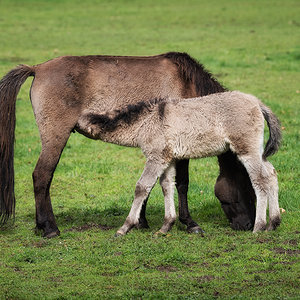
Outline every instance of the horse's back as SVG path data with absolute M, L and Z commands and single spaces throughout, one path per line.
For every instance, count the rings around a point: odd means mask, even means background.
M 54 106 L 58 107 L 62 110 L 69 109 L 82 112 L 86 109 L 97 112 L 109 110 L 119 109 L 129 104 L 134 104 L 138 102 L 155 98 L 180 98 L 183 92 L 183 83 L 176 66 L 168 59 L 158 54 L 158 56 L 143 57 L 109 56 L 65 56 L 54 59 L 39 65 L 35 66 L 35 79 L 32 86 L 31 93 L 34 107 L 38 107 L 41 103 L 50 109 Z

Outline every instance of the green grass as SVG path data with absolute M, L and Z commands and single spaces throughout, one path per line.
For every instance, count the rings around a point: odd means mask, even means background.
M 206 232 L 205 237 L 187 234 L 183 226 L 177 223 L 168 236 L 156 238 L 152 235 L 163 222 L 163 200 L 159 186 L 153 190 L 147 210 L 150 230 L 134 230 L 123 238 L 115 239 L 113 234 L 124 221 L 130 209 L 135 183 L 143 170 L 144 159 L 139 149 L 131 149 L 89 140 L 78 134 L 72 134 L 55 173 L 51 191 L 53 207 L 61 233 L 60 237 L 48 240 L 34 234 L 34 199 L 31 175 L 40 151 L 39 135 L 28 98 L 30 79 L 26 82 L 18 96 L 15 159 L 17 205 L 15 223 L 0 232 L 0 299 L 68 299 L 72 298 L 95 299 L 133 298 L 154 299 L 170 298 L 175 299 L 251 299 L 296 299 L 300 297 L 299 284 L 299 227 L 300 174 L 299 169 L 300 125 L 299 118 L 300 78 L 299 74 L 300 60 L 300 1 L 258 0 L 198 1 L 120 1 L 65 1 L 0 0 L 0 75 L 2 76 L 18 63 L 37 64 L 60 55 L 110 54 L 119 55 L 151 55 L 169 51 L 185 51 L 202 62 L 226 87 L 254 94 L 263 100 L 281 119 L 283 130 L 282 148 L 271 160 L 279 174 L 279 203 L 286 211 L 282 216 L 282 223 L 278 230 L 255 235 L 250 232 L 238 232 L 231 230 L 212 189 L 218 173 L 218 166 L 215 158 L 191 161 L 190 173 L 189 205 L 193 217 Z

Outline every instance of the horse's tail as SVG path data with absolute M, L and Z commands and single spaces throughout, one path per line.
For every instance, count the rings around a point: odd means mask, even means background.
M 263 153 L 263 157 L 265 158 L 276 153 L 278 150 L 280 145 L 281 137 L 281 133 L 280 122 L 278 118 L 276 116 L 271 110 L 271 109 L 266 106 L 261 102 L 259 104 L 264 117 L 266 121 L 269 128 L 269 138 L 267 142 Z
M 203 65 L 198 62 L 193 58 L 186 53 L 173 52 L 169 52 L 162 55 L 172 61 L 177 67 L 180 75 L 184 80 L 187 84 L 191 84 L 194 86 L 196 94 L 195 96 L 204 96 L 215 93 L 223 92 L 228 90 L 220 84 L 213 76 L 209 71 L 205 69 Z
M 24 83 L 28 76 L 33 76 L 35 73 L 34 68 L 26 65 L 21 65 L 13 69 L 2 78 L 0 82 L 0 226 L 7 222 L 8 218 L 14 214 L 15 208 L 14 181 L 14 151 L 15 129 L 16 117 L 15 113 L 16 105 L 16 98 L 22 84 Z

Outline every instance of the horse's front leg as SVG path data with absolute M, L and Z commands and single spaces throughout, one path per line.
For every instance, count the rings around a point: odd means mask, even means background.
M 118 230 L 116 234 L 117 236 L 124 235 L 130 231 L 133 227 L 138 225 L 140 216 L 141 209 L 143 204 L 146 200 L 155 184 L 157 179 L 163 172 L 168 166 L 163 163 L 158 163 L 156 160 L 155 162 L 148 160 L 146 163 L 144 170 L 141 176 L 136 185 L 135 194 L 134 200 L 129 214 L 125 222 L 122 227 Z
M 165 171 L 161 177 L 160 178 L 160 185 L 161 185 L 164 196 L 165 206 L 165 214 L 163 226 L 161 228 L 158 233 L 166 234 L 172 227 L 176 220 L 176 213 L 174 201 L 174 185 L 175 169 L 175 165 L 171 164 Z
M 188 191 L 189 179 L 189 174 L 188 170 L 189 164 L 189 160 L 181 160 L 176 162 L 176 186 L 178 194 L 179 210 L 179 221 L 187 226 L 187 231 L 190 233 L 203 233 L 203 231 L 195 221 L 193 221 L 192 217 L 191 217 L 189 212 L 187 195 Z

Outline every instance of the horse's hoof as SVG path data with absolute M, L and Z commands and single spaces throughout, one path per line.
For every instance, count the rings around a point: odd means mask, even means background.
M 203 236 L 204 236 L 205 232 L 205 231 L 200 228 L 199 226 L 194 226 L 196 227 L 187 228 L 187 231 L 188 233 L 199 234 Z
M 266 224 L 264 223 L 259 223 L 255 225 L 253 231 L 253 233 L 257 233 L 262 232 L 266 230 Z
M 136 225 L 135 226 L 136 229 L 146 229 L 150 228 L 147 221 L 146 220 L 142 220 L 144 221 L 141 221 Z
M 58 230 L 55 231 L 46 233 L 44 233 L 43 237 L 51 239 L 49 238 L 53 238 L 60 235 L 60 231 Z
M 280 217 L 277 217 L 272 220 L 270 220 L 270 222 L 267 228 L 267 231 L 271 231 L 276 229 L 280 224 L 281 220 Z

